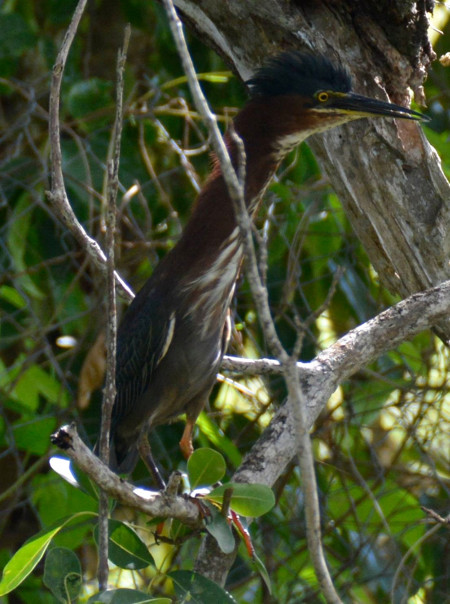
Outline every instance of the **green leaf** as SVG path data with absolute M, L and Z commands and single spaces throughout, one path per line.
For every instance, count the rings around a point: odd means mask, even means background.
M 36 42 L 36 37 L 27 23 L 22 16 L 16 13 L 0 14 L 0 57 L 18 57 L 26 50 L 34 46 Z
M 26 451 L 31 454 L 40 456 L 44 455 L 49 448 L 50 444 L 50 435 L 54 432 L 56 425 L 56 417 L 34 417 L 27 421 L 20 420 L 13 428 L 14 437 L 17 448 L 21 450 Z
M 30 574 L 43 557 L 51 541 L 55 536 L 66 524 L 87 514 L 92 515 L 90 512 L 82 512 L 61 521 L 55 526 L 39 533 L 27 541 L 14 555 L 5 566 L 0 584 L 0 596 L 8 594 L 24 581 L 26 577 Z
M 221 454 L 214 450 L 209 448 L 201 448 L 194 451 L 187 463 L 187 469 L 192 491 L 201 485 L 206 486 L 212 485 L 222 479 L 225 474 L 226 468 L 225 460 Z
M 7 285 L 2 285 L 0 288 L 0 298 L 1 298 L 13 306 L 19 309 L 25 308 L 27 305 L 27 303 L 23 296 L 14 288 Z
M 48 552 L 45 563 L 43 581 L 58 600 L 62 602 L 71 602 L 77 598 L 81 588 L 82 582 L 82 574 L 80 561 L 74 552 L 67 548 L 55 547 Z
M 191 571 L 175 571 L 168 574 L 173 580 L 176 595 L 184 602 L 189 602 L 189 604 L 205 604 L 209 603 L 220 604 L 237 604 L 235 599 L 227 592 L 217 584 L 201 575 Z
M 133 529 L 127 525 L 117 520 L 109 519 L 109 559 L 117 566 L 124 569 L 133 570 L 143 569 L 155 563 L 145 544 Z M 95 526 L 94 533 L 94 538 L 98 544 L 98 525 Z
M 217 423 L 213 422 L 209 416 L 203 411 L 200 415 L 197 421 L 200 431 L 200 436 L 206 435 L 205 436 L 212 445 L 224 453 L 236 469 L 242 463 L 242 456 L 239 450 L 229 437 L 228 438 L 218 426 Z
M 21 375 L 14 390 L 14 395 L 21 403 L 32 411 L 36 411 L 40 403 L 40 396 L 50 402 L 57 404 L 62 407 L 66 406 L 67 397 L 62 395 L 62 389 L 60 381 L 55 378 L 52 374 L 47 372 L 38 365 L 32 365 Z
M 28 194 L 24 192 L 21 196 L 15 206 L 12 217 L 9 221 L 9 226 L 7 236 L 7 246 L 15 267 L 17 271 L 22 273 L 18 279 L 18 281 L 25 291 L 33 298 L 37 300 L 43 300 L 46 296 L 37 286 L 27 272 L 28 268 L 26 260 L 26 253 L 29 242 L 29 232 L 33 225 L 32 219 L 35 206 L 29 198 Z
M 67 518 L 75 517 L 80 510 L 85 514 L 79 522 L 73 523 L 64 531 L 57 534 L 54 540 L 58 546 L 64 546 L 73 550 L 83 544 L 91 536 L 92 530 L 91 516 L 97 517 L 98 502 L 79 490 L 75 489 L 64 481 L 60 480 L 52 473 L 34 476 L 31 487 L 31 499 L 34 506 L 39 515 L 39 519 L 43 526 L 52 527 L 58 522 L 62 522 Z
M 4 568 L 2 579 L 0 583 L 0 597 L 14 590 L 32 571 L 42 558 L 52 539 L 62 527 L 62 525 L 33 537 L 21 548 L 16 553 Z
M 112 101 L 110 92 L 112 88 L 111 82 L 97 78 L 92 78 L 77 82 L 72 86 L 68 96 L 68 107 L 73 116 L 77 118 L 81 118 L 97 110 L 102 109 L 111 105 Z
M 121 588 L 123 589 L 112 590 L 108 590 L 94 595 L 88 600 L 88 604 L 97 604 L 95 603 L 104 604 L 171 604 L 172 600 L 168 598 L 161 597 L 157 598 L 149 598 L 148 594 L 137 590 Z
M 258 572 L 266 585 L 269 594 L 272 594 L 272 588 L 270 578 L 267 570 L 264 564 L 261 559 L 257 556 L 256 552 L 253 552 L 253 562 Z
M 226 519 L 214 505 L 209 504 L 209 509 L 211 510 L 212 520 L 207 523 L 205 528 L 216 540 L 221 550 L 226 554 L 230 553 L 235 549 L 236 543 L 231 529 Z
M 350 517 L 359 524 L 372 526 L 374 531 L 384 531 L 383 519 L 388 522 L 394 535 L 398 534 L 398 538 L 407 548 L 413 545 L 424 535 L 425 528 L 421 521 L 423 514 L 415 497 L 403 489 L 399 488 L 397 484 L 392 481 L 386 480 L 381 487 L 373 490 L 373 495 L 377 498 L 378 508 L 374 506 L 373 501 L 367 496 L 367 491 L 358 485 L 347 485 L 345 489 L 336 488 L 331 492 L 329 508 L 331 515 L 336 518 L 350 513 Z M 409 519 L 407 525 L 409 529 L 405 530 L 405 518 Z M 347 518 L 347 524 L 352 522 Z
M 207 499 L 214 501 L 217 503 L 222 503 L 225 490 L 232 487 L 233 489 L 230 506 L 234 511 L 243 516 L 254 517 L 260 516 L 268 512 L 275 505 L 275 498 L 271 489 L 265 485 L 259 484 L 227 483 L 218 487 L 208 494 Z

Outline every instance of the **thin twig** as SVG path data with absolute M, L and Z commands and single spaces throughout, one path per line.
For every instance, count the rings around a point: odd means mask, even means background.
M 162 0 L 168 17 L 169 23 L 188 83 L 195 105 L 203 120 L 208 130 L 213 148 L 219 161 L 229 194 L 232 199 L 237 199 L 243 196 L 243 191 L 233 166 L 225 144 L 218 127 L 216 117 L 211 111 L 197 79 L 195 69 L 190 56 L 184 36 L 181 22 L 178 17 L 173 4 L 172 0 Z
M 252 235 L 252 222 L 246 206 L 244 197 L 240 196 L 237 200 L 232 198 L 236 219 L 242 236 L 246 261 L 246 271 L 257 310 L 258 317 L 263 329 L 264 336 L 272 351 L 280 361 L 288 392 L 288 396 L 294 422 L 299 465 L 302 477 L 302 488 L 305 499 L 306 528 L 308 547 L 316 574 L 327 602 L 334 604 L 339 604 L 341 601 L 334 587 L 326 562 L 322 545 L 320 511 L 314 465 L 314 458 L 306 411 L 306 401 L 303 394 L 296 365 L 297 355 L 300 351 L 302 338 L 299 332 L 292 357 L 287 353 L 278 337 L 271 313 L 267 288 L 262 281 L 258 268 L 258 261 Z M 242 187 L 245 180 L 245 152 L 242 141 L 233 131 L 231 136 L 238 148 L 238 172 Z
M 116 87 L 116 104 L 115 119 L 112 138 L 112 158 L 107 161 L 107 172 L 106 237 L 107 261 L 107 314 L 108 318 L 106 336 L 107 357 L 106 362 L 106 378 L 102 409 L 102 417 L 100 433 L 100 457 L 105 464 L 109 464 L 109 440 L 112 410 L 116 394 L 116 357 L 117 317 L 115 283 L 115 249 L 116 207 L 119 178 L 120 149 L 123 117 L 123 104 L 124 70 L 130 35 L 129 24 L 125 29 L 123 48 L 118 53 L 116 73 L 117 80 Z M 99 589 L 103 590 L 107 588 L 109 571 L 108 566 L 108 495 L 101 490 L 99 501 L 99 552 L 98 575 Z
M 90 237 L 76 217 L 70 204 L 65 187 L 62 166 L 62 155 L 60 139 L 60 117 L 59 112 L 61 85 L 68 54 L 85 8 L 87 0 L 79 0 L 70 24 L 67 30 L 55 63 L 53 68 L 49 102 L 49 133 L 51 153 L 51 191 L 45 192 L 52 205 L 54 213 L 87 253 L 94 264 L 102 274 L 106 275 L 106 255 L 95 240 Z M 130 302 L 134 296 L 133 292 L 117 273 L 115 273 L 116 285 L 120 294 Z
M 188 158 L 188 152 L 177 144 L 175 140 L 170 135 L 160 120 L 153 118 L 154 124 L 158 127 L 159 134 L 171 149 L 177 154 L 184 169 L 185 173 L 196 193 L 199 193 L 201 188 L 199 183 L 199 179 L 192 164 Z
M 282 366 L 289 362 L 289 356 L 278 337 L 271 313 L 268 292 L 261 278 L 258 267 L 258 261 L 252 234 L 252 221 L 246 205 L 244 196 L 246 172 L 245 148 L 242 139 L 232 129 L 231 136 L 238 150 L 238 172 L 241 188 L 241 194 L 235 198 L 230 195 L 237 222 L 243 242 L 246 272 L 253 298 L 255 302 L 258 318 L 263 330 L 264 336 L 274 356 L 280 360 Z M 224 174 L 225 182 L 229 188 L 227 179 Z
M 393 578 L 390 593 L 390 600 L 391 604 L 395 604 L 395 593 L 399 580 L 400 575 L 403 570 L 408 558 L 412 555 L 414 551 L 433 535 L 440 530 L 441 526 L 440 524 L 437 524 L 431 528 L 416 541 L 409 548 L 402 558 L 397 568 Z
M 326 601 L 332 604 L 341 604 L 342 602 L 335 588 L 327 566 L 322 541 L 320 508 L 315 470 L 315 462 L 311 439 L 309 433 L 310 428 L 306 408 L 306 398 L 302 390 L 294 356 L 290 358 L 290 362 L 285 365 L 284 375 L 288 391 L 288 399 L 291 413 L 293 417 L 298 455 L 298 461 L 301 472 L 302 489 L 305 501 L 304 507 L 305 511 L 307 544 L 317 578 Z
M 444 526 L 450 527 L 450 514 L 449 514 L 445 517 L 442 516 L 432 509 L 429 508 L 425 506 L 421 506 L 421 509 L 435 522 L 440 524 Z

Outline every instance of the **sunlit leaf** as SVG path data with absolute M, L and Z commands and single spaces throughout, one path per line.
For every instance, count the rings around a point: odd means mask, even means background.
M 39 533 L 27 541 L 13 556 L 4 568 L 2 578 L 0 582 L 0 597 L 12 591 L 23 582 L 26 577 L 30 574 L 42 558 L 52 540 L 63 527 L 72 521 L 86 515 L 92 516 L 89 512 L 85 513 L 81 512 L 63 520 L 55 526 Z
M 198 418 L 197 423 L 201 431 L 207 438 L 210 443 L 224 454 L 236 468 L 239 466 L 242 460 L 242 456 L 239 450 L 230 438 L 229 439 L 213 420 L 203 411 Z
M 33 411 L 37 408 L 40 402 L 40 396 L 42 396 L 48 401 L 65 407 L 67 397 L 61 394 L 61 383 L 49 372 L 38 365 L 32 365 L 25 371 L 21 375 L 14 390 L 14 394 L 20 401 L 24 405 Z
M 258 484 L 227 483 L 216 488 L 208 494 L 207 498 L 218 503 L 222 503 L 224 494 L 227 489 L 233 488 L 230 506 L 234 511 L 243 516 L 254 517 L 260 516 L 268 512 L 275 505 L 275 497 L 272 490 L 265 485 Z
M 27 303 L 23 296 L 15 289 L 7 285 L 2 285 L 0 288 L 0 298 L 6 301 L 10 304 L 20 309 L 26 307 Z

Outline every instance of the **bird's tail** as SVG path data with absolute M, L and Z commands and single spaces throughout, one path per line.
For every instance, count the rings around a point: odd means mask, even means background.
M 109 468 L 114 472 L 120 474 L 130 474 L 134 469 L 139 458 L 139 454 L 137 446 L 137 442 L 130 445 L 130 443 L 123 441 L 115 435 L 110 441 L 110 451 Z M 99 456 L 99 440 L 97 440 L 93 450 L 96 455 Z

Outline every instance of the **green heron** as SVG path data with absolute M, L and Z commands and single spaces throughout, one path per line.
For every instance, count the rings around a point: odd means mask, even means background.
M 229 337 L 228 312 L 243 257 L 241 238 L 220 166 L 216 163 L 195 204 L 192 215 L 178 243 L 163 259 L 130 305 L 118 330 L 116 396 L 112 412 L 111 435 L 111 468 L 127 474 L 132 471 L 140 454 L 151 470 L 157 481 L 162 484 L 152 460 L 147 435 L 150 429 L 169 422 L 185 412 L 187 421 L 179 447 L 187 458 L 192 452 L 192 435 L 195 423 L 212 390 Z M 248 210 L 253 216 L 264 191 L 285 154 L 310 135 L 359 118 L 378 116 L 419 120 L 425 116 L 408 108 L 355 94 L 351 90 L 351 79 L 345 68 L 334 66 L 327 58 L 291 51 L 272 58 L 247 82 L 251 98 L 234 120 L 234 130 L 244 142 L 246 161 L 245 199 Z M 226 134 L 226 143 L 234 165 L 238 165 L 238 150 L 232 136 Z

